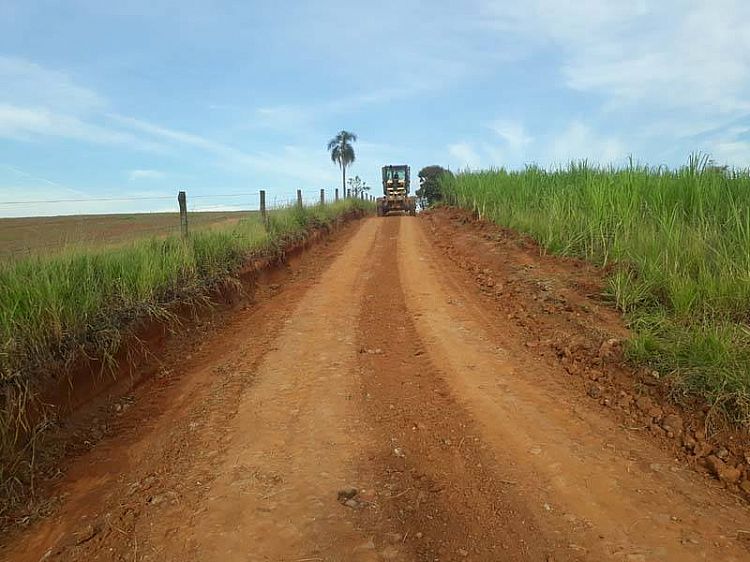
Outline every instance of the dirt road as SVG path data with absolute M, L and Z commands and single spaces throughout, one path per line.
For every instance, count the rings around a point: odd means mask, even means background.
M 8 537 L 1 555 L 8 560 L 340 561 L 561 560 L 622 561 L 749 560 L 750 515 L 742 501 L 681 463 L 647 433 L 632 430 L 582 392 L 563 365 L 540 353 L 514 315 L 497 308 L 435 238 L 439 234 L 424 217 L 369 218 L 301 258 L 283 280 L 269 286 L 257 304 L 237 312 L 183 359 L 172 359 L 163 376 L 138 389 L 129 408 L 119 410 L 111 435 L 73 463 L 51 491 L 61 499 L 53 514 Z M 617 330 L 616 314 L 604 309 L 595 313 Z M 523 253 L 514 272 L 539 266 Z M 495 283 L 513 284 L 499 272 L 484 272 Z

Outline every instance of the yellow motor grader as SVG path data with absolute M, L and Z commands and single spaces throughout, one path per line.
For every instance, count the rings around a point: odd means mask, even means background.
M 392 212 L 408 213 L 412 216 L 416 214 L 416 197 L 409 196 L 410 186 L 410 168 L 406 165 L 388 165 L 382 167 L 382 179 L 384 196 L 377 198 L 377 216 L 385 216 Z

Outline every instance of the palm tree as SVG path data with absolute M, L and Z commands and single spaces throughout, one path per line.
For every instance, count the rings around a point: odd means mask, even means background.
M 343 196 L 346 197 L 346 167 L 355 161 L 355 153 L 351 143 L 357 141 L 356 134 L 343 130 L 328 142 L 327 148 L 331 153 L 331 160 L 342 168 L 342 182 Z

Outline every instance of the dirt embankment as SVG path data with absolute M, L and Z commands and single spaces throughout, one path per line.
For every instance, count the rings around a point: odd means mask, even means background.
M 165 378 L 170 371 L 169 362 L 177 362 L 194 341 L 203 339 L 206 333 L 224 322 L 241 308 L 250 305 L 263 295 L 264 287 L 276 287 L 276 280 L 285 279 L 289 269 L 305 252 L 362 215 L 355 213 L 340 218 L 331 226 L 310 229 L 303 237 L 289 240 L 277 248 L 253 258 L 231 277 L 215 280 L 184 295 L 175 295 L 159 314 L 135 313 L 123 318 L 118 328 L 119 350 L 111 360 L 104 362 L 94 343 L 78 354 L 71 364 L 61 361 L 59 365 L 34 366 L 33 383 L 28 390 L 26 418 L 19 423 L 20 429 L 35 428 L 29 437 L 17 438 L 19 451 L 9 459 L 3 474 L 12 484 L 0 487 L 9 494 L 1 499 L 13 508 L 4 507 L 0 512 L 0 528 L 26 520 L 51 509 L 42 492 L 46 481 L 59 477 L 61 460 L 85 453 L 111 431 L 112 413 L 118 414 L 131 406 L 131 393 L 146 380 Z M 93 333 L 91 340 L 95 342 L 99 336 Z
M 478 220 L 465 210 L 443 209 L 426 215 L 436 246 L 476 284 L 486 301 L 502 315 L 525 340 L 525 347 L 561 367 L 571 375 L 570 382 L 631 431 L 649 433 L 664 448 L 679 456 L 689 466 L 719 481 L 731 491 L 750 500 L 750 440 L 747 433 L 728 424 L 710 405 L 673 393 L 668 378 L 648 368 L 631 365 L 624 359 L 623 344 L 629 334 L 619 314 L 605 295 L 606 272 L 582 261 L 545 255 L 534 241 L 486 221 Z
M 72 464 L 48 492 L 60 498 L 51 515 L 6 538 L 2 554 L 8 560 L 190 560 L 381 561 L 613 560 L 626 561 L 750 560 L 747 538 L 750 522 L 745 504 L 714 480 L 701 476 L 674 454 L 677 440 L 624 420 L 641 420 L 637 404 L 626 411 L 602 400 L 633 376 L 621 362 L 615 340 L 627 336 L 616 313 L 600 299 L 600 274 L 583 264 L 544 258 L 522 242 L 460 214 L 444 211 L 422 217 L 370 218 L 305 254 L 281 278 L 259 288 L 263 296 L 252 306 L 242 306 L 164 360 L 160 374 L 137 387 L 119 410 L 112 405 L 112 433 Z

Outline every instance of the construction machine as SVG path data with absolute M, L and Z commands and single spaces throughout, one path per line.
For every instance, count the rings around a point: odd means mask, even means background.
M 398 212 L 407 213 L 413 216 L 416 214 L 416 197 L 409 196 L 410 186 L 410 168 L 406 165 L 387 165 L 382 167 L 383 197 L 376 198 L 377 212 L 378 216 L 385 216 L 392 212 Z

